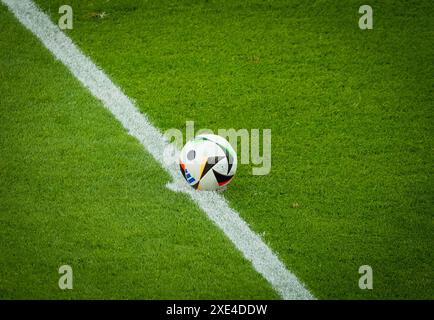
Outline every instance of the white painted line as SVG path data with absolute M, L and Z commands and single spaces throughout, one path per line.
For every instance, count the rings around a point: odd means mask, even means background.
M 163 159 L 163 151 L 169 144 L 160 131 L 152 125 L 144 114 L 140 113 L 131 100 L 110 80 L 108 76 L 87 57 L 79 49 L 57 26 L 52 23 L 49 17 L 45 14 L 30 0 L 1 0 L 14 14 L 21 23 L 40 39 L 43 43 L 95 97 L 102 101 L 104 105 L 122 124 L 131 136 L 135 137 L 172 177 L 174 182 L 168 185 L 170 189 L 188 194 L 191 198 L 226 235 L 260 274 L 267 280 L 283 299 L 314 299 L 313 295 L 307 290 L 294 274 L 287 270 L 285 266 L 257 234 L 253 232 L 237 212 L 230 208 L 225 199 L 218 193 L 197 191 L 188 186 L 183 179 L 176 164 L 168 166 Z

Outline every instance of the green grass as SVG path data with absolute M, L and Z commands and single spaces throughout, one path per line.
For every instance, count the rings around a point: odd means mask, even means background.
M 241 298 L 278 298 L 271 287 L 242 257 L 220 230 L 213 226 L 202 212 L 183 196 L 172 192 L 164 187 L 170 178 L 121 126 L 68 72 L 64 66 L 54 60 L 47 50 L 7 12 L 4 7 L 0 5 L 0 41 L 2 49 L 0 53 L 1 130 L 0 141 L 1 164 L 0 205 L 0 298 L 133 298 L 138 299 L 177 298 Z M 72 265 L 74 277 L 74 290 L 62 292 L 58 287 L 58 268 L 64 264 Z
M 67 2 L 74 8 L 74 29 L 67 33 L 137 104 L 160 129 L 185 128 L 185 120 L 194 120 L 196 128 L 272 128 L 272 172 L 266 176 L 251 176 L 251 165 L 242 165 L 225 195 L 231 204 L 318 298 L 433 298 L 434 261 L 433 248 L 434 222 L 433 140 L 434 8 L 431 1 L 384 1 L 374 4 L 374 30 L 362 31 L 358 27 L 360 1 L 148 1 L 73 1 Z M 267 285 L 247 264 L 218 230 L 186 199 L 163 188 L 168 177 L 96 102 L 2 8 L 1 13 L 2 32 L 1 71 L 2 207 L 0 291 L 4 297 L 53 297 L 55 290 L 59 260 L 71 260 L 86 272 L 86 290 L 74 290 L 70 297 L 98 296 L 147 297 L 275 297 Z M 368 264 L 374 269 L 374 290 L 363 291 L 358 288 L 358 266 Z M 37 0 L 56 22 L 61 0 Z M 39 284 L 27 290 L 16 282 L 27 283 L 33 279 Z M 48 273 L 52 273 L 51 291 L 45 292 Z M 20 41 L 7 40 L 11 32 L 18 32 Z M 140 289 L 130 285 L 136 281 L 147 285 Z M 37 275 L 28 274 L 31 267 L 38 267 Z M 189 273 L 191 265 L 204 271 Z M 60 240 L 58 235 L 66 232 L 67 238 Z M 164 276 L 163 285 L 154 279 Z M 33 92 L 29 84 L 39 83 Z M 104 19 L 95 14 L 106 12 Z M 118 245 L 125 251 L 120 255 Z

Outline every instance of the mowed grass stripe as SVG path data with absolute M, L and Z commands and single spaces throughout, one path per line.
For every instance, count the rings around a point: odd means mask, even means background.
M 0 5 L 0 160 L 0 299 L 47 299 L 51 298 L 80 299 L 90 298 L 151 299 L 274 299 L 278 297 L 270 285 L 257 273 L 219 229 L 214 227 L 200 210 L 184 197 L 164 188 L 170 177 L 154 160 L 135 139 L 125 134 L 125 130 L 100 103 L 90 95 L 59 61 L 54 60 L 41 43 L 22 26 L 4 6 Z M 63 264 L 70 264 L 74 272 L 74 290 L 62 291 L 58 288 L 58 267 Z
M 313 299 L 312 295 L 296 277 L 293 273 L 287 270 L 285 266 L 258 235 L 254 233 L 240 216 L 230 208 L 222 196 L 212 192 L 197 192 L 185 185 L 180 175 L 176 164 L 169 166 L 164 162 L 163 155 L 168 143 L 157 129 L 150 124 L 144 115 L 139 112 L 129 98 L 125 96 L 119 88 L 115 86 L 102 70 L 96 67 L 88 57 L 84 56 L 78 48 L 50 21 L 48 17 L 35 6 L 32 1 L 21 1 L 3 0 L 22 24 L 35 34 L 41 41 L 59 60 L 63 62 L 74 75 L 96 98 L 100 99 L 103 103 L 123 125 L 133 137 L 137 138 L 151 154 L 172 176 L 176 190 L 188 194 L 218 227 L 222 230 L 253 266 L 273 287 L 283 299 Z

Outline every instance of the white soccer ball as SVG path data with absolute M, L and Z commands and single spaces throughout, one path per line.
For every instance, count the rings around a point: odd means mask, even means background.
M 198 190 L 217 190 L 228 184 L 234 176 L 237 168 L 237 156 L 233 148 L 227 140 L 217 135 L 209 134 L 197 135 L 193 140 L 187 142 L 181 151 L 179 160 L 181 172 L 189 185 Z

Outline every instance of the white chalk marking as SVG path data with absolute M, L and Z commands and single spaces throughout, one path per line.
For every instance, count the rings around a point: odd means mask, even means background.
M 191 198 L 226 235 L 233 243 L 252 264 L 255 270 L 261 274 L 284 299 L 314 299 L 313 295 L 307 290 L 294 274 L 290 272 L 272 251 L 235 211 L 231 209 L 225 199 L 218 193 L 197 191 L 188 186 L 183 179 L 176 164 L 167 165 L 164 160 L 164 150 L 169 144 L 159 130 L 152 125 L 144 114 L 140 113 L 131 100 L 109 78 L 104 72 L 100 69 L 86 56 L 80 50 L 57 26 L 52 23 L 49 17 L 45 14 L 30 0 L 1 0 L 25 27 L 38 37 L 45 47 L 50 50 L 55 57 L 62 62 L 79 81 L 97 98 L 102 101 L 104 105 L 124 127 L 131 136 L 135 137 L 172 177 L 174 182 L 168 185 L 170 189 L 188 194 Z

